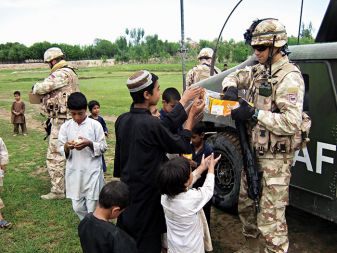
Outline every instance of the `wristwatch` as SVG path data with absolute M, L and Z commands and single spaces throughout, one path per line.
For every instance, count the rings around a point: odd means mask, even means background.
M 253 115 L 252 114 L 252 119 L 256 121 L 258 121 L 258 119 L 259 109 L 255 108 L 255 111 Z

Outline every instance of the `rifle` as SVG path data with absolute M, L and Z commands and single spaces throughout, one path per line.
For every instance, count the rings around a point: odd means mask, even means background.
M 244 161 L 244 167 L 246 175 L 248 186 L 248 197 L 254 201 L 256 213 L 258 213 L 260 209 L 259 207 L 260 191 L 260 179 L 255 154 L 250 148 L 247 136 L 247 130 L 244 121 L 235 121 L 236 128 L 239 133 L 239 137 L 243 155 Z

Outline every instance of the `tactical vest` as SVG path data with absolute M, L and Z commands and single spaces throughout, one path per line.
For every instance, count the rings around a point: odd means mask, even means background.
M 210 77 L 210 66 L 208 64 L 204 63 L 199 65 L 198 65 L 193 68 L 194 76 L 194 83 L 195 83 L 208 78 Z M 218 68 L 215 67 L 214 69 L 214 73 L 217 74 L 220 72 Z
M 296 150 L 304 147 L 309 140 L 308 136 L 311 124 L 311 119 L 304 111 L 302 114 L 302 120 L 301 129 L 291 136 L 287 135 L 276 135 L 265 128 L 262 124 L 258 123 L 252 128 L 252 144 L 260 156 L 263 155 L 268 151 L 274 154 L 276 153 L 291 154 Z M 271 81 L 268 82 L 268 77 L 265 71 L 263 70 L 261 65 L 254 66 L 253 69 L 254 76 L 249 88 L 248 100 L 253 103 L 256 108 L 261 110 L 270 111 L 275 113 L 279 112 L 279 108 L 277 108 L 275 101 L 275 95 L 279 83 L 281 83 L 287 74 L 294 72 L 301 74 L 300 70 L 293 63 L 287 63 L 282 65 L 280 69 L 276 70 L 271 77 Z
M 43 96 L 42 101 L 42 109 L 47 113 L 49 118 L 67 119 L 71 118 L 68 112 L 67 103 L 68 98 L 70 94 L 74 92 L 79 91 L 78 84 L 78 78 L 76 74 L 72 68 L 67 66 L 61 68 L 55 71 L 61 71 L 67 75 L 68 79 L 68 84 Z

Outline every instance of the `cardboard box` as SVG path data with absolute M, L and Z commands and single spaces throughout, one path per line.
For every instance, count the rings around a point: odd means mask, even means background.
M 29 102 L 32 104 L 40 104 L 42 99 L 42 96 L 36 94 L 32 94 L 32 92 L 30 92 L 29 95 Z

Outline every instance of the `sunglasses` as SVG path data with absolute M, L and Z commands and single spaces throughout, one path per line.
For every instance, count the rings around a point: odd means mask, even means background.
M 269 46 L 261 45 L 256 45 L 251 47 L 253 48 L 253 49 L 258 51 L 261 52 L 265 51 Z

